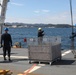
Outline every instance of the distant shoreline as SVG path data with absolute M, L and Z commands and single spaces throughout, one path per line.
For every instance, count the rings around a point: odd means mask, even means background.
M 17 28 L 28 27 L 42 27 L 55 28 L 68 28 L 72 27 L 72 25 L 66 24 L 41 24 L 43 23 L 39 24 L 31 24 L 19 23 L 6 23 L 5 22 L 4 27 L 7 27 Z

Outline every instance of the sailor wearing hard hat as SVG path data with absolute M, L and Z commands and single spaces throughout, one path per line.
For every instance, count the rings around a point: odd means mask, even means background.
M 6 58 L 6 52 L 8 52 L 7 55 L 8 53 L 8 58 L 9 62 L 11 59 L 10 58 L 11 48 L 12 44 L 12 40 L 11 36 L 8 32 L 8 28 L 6 28 L 3 30 L 6 32 L 1 35 L 1 45 L 3 48 L 3 54 L 4 60 L 8 60 Z
M 39 27 L 38 30 L 38 44 L 42 44 L 44 34 L 44 30 L 43 32 L 42 28 Z

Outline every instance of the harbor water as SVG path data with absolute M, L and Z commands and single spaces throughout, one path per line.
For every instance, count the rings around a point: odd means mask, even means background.
M 38 28 L 33 27 L 31 28 L 9 28 L 9 33 L 11 34 L 13 42 L 13 46 L 15 42 L 20 42 L 22 47 L 24 48 L 27 47 L 27 43 L 25 41 L 24 43 L 24 38 L 28 38 L 31 37 L 29 38 L 33 37 L 37 37 Z M 60 36 L 61 38 L 61 48 L 64 49 L 70 49 L 71 45 L 71 39 L 69 37 L 71 36 L 71 32 L 72 32 L 71 28 L 42 28 L 44 31 L 45 36 L 44 34 L 45 38 L 46 36 L 50 37 L 51 36 Z M 75 44 L 76 47 L 76 37 L 74 42 Z M 2 34 L 4 31 L 5 30 L 2 30 Z M 4 28 L 3 27 L 3 29 L 4 29 Z

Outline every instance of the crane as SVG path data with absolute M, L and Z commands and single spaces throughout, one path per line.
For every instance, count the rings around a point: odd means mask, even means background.
M 7 5 L 10 0 L 0 0 L 0 37 L 1 37 L 1 34 L 2 34 L 2 27 L 4 25 L 5 17 L 6 16 L 6 9 L 7 9 Z M 0 38 L 0 39 L 2 39 Z M 1 42 L 1 40 L 0 41 Z
M 9 0 L 0 0 L 0 9 L 1 7 L 0 12 L 0 24 L 1 26 L 4 22 L 6 13 L 7 6 L 7 2 L 8 4 Z

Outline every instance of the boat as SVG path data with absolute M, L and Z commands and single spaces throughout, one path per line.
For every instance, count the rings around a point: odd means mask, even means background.
M 17 28 L 17 25 L 12 25 L 12 28 Z
M 74 38 L 72 38 L 71 42 L 72 40 L 72 49 L 70 50 L 64 50 L 61 52 L 61 56 L 62 56 L 61 60 L 54 62 L 50 65 L 47 63 L 39 62 L 41 63 L 35 62 L 34 62 L 30 64 L 27 62 L 29 61 L 28 54 L 28 49 L 22 48 L 12 48 L 12 57 L 11 55 L 12 60 L 11 62 L 5 61 L 1 61 L 3 60 L 2 57 L 2 48 L 0 48 L 0 68 L 5 69 L 9 69 L 13 71 L 13 75 L 28 75 L 26 74 L 33 75 L 76 75 L 76 58 L 74 58 L 74 56 L 72 52 L 73 50 L 74 52 L 74 40 L 73 42 Z M 6 12 L 7 4 L 9 1 L 10 0 L 0 0 L 1 1 L 0 8 L 2 9 L 0 13 L 1 16 L 0 17 L 1 21 L 0 19 L 0 36 L 2 33 L 2 25 L 4 24 Z M 73 25 L 73 21 L 72 22 L 73 18 L 72 13 L 72 7 L 71 10 L 71 16 L 72 20 L 71 18 L 72 24 Z M 73 26 L 72 25 L 72 33 L 74 32 L 73 30 Z M 70 7 L 71 5 L 71 0 L 69 0 L 70 2 Z M 17 74 L 20 73 L 22 74 Z

